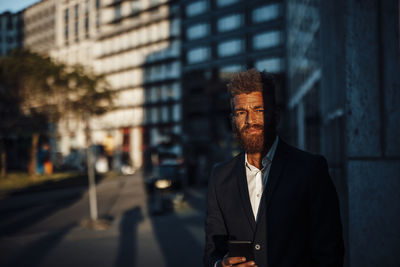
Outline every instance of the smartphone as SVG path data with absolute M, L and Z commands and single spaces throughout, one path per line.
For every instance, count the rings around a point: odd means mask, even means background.
M 229 249 L 228 256 L 231 257 L 245 257 L 247 262 L 253 260 L 254 262 L 254 256 L 252 242 L 250 241 L 244 241 L 230 240 L 228 244 L 228 251 Z

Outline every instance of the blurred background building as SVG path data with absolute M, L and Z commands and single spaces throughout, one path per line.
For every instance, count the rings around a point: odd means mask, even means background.
M 24 39 L 23 43 L 25 48 L 29 49 L 34 52 L 44 55 L 49 55 L 49 52 L 55 47 L 56 41 L 56 33 L 57 31 L 56 26 L 57 10 L 58 6 L 56 0 L 44 0 L 30 6 L 23 11 L 24 31 Z
M 281 136 L 290 143 L 311 152 L 322 154 L 328 159 L 330 172 L 339 194 L 346 247 L 346 266 L 397 266 L 400 260 L 397 251 L 400 246 L 399 178 L 400 168 L 400 117 L 399 102 L 400 6 L 397 0 L 345 0 L 331 1 L 309 0 L 268 1 L 254 0 L 131 0 L 44 0 L 16 14 L 4 13 L 0 15 L 0 38 L 2 56 L 12 48 L 21 46 L 24 31 L 24 45 L 68 64 L 82 64 L 96 72 L 104 75 L 117 94 L 115 110 L 92 122 L 94 143 L 102 144 L 112 138 L 117 158 L 125 154 L 135 167 L 143 167 L 149 170 L 165 158 L 176 158 L 185 163 L 189 184 L 206 184 L 211 165 L 237 153 L 239 149 L 231 133 L 229 98 L 225 84 L 232 73 L 254 67 L 260 70 L 266 70 L 276 75 L 278 103 L 282 111 Z M 83 130 L 83 126 L 71 120 L 59 128 L 63 134 L 58 141 L 58 148 L 66 157 L 72 147 L 83 147 L 85 141 L 77 129 Z
M 96 40 L 100 30 L 100 0 L 58 0 L 56 3 L 56 33 L 55 46 L 50 52 L 52 58 L 71 67 L 77 64 L 84 66 L 88 71 L 94 71 L 94 61 L 95 51 L 99 46 Z M 58 123 L 57 132 L 56 151 L 60 154 L 62 158 L 66 158 L 66 164 L 71 165 L 82 165 L 79 161 L 75 160 L 76 156 L 75 152 L 84 153 L 83 148 L 86 148 L 85 127 L 83 121 L 76 117 L 67 115 Z M 106 141 L 107 131 L 102 136 L 103 140 L 98 140 L 94 138 L 94 133 L 91 132 L 92 142 L 101 144 Z M 93 127 L 93 123 L 91 120 L 91 127 L 92 131 L 99 127 Z M 72 157 L 68 157 L 71 153 Z
M 97 72 L 103 74 L 117 93 L 116 98 L 117 108 L 100 119 L 93 125 L 106 125 L 111 129 L 120 132 L 114 134 L 118 139 L 118 143 L 124 151 L 128 151 L 135 167 L 141 167 L 144 163 L 146 168 L 150 170 L 155 158 L 164 153 L 170 152 L 175 157 L 181 157 L 181 147 L 176 137 L 181 135 L 181 118 L 180 53 L 180 28 L 179 7 L 175 1 L 109 1 L 103 0 L 101 11 L 102 24 L 101 32 L 97 39 L 98 47 L 96 55 L 95 68 Z
M 286 60 L 285 45 L 285 4 L 281 1 L 257 1 L 221 0 L 212 1 L 204 0 L 181 1 L 182 17 L 182 70 L 183 108 L 184 154 L 188 169 L 189 183 L 207 183 L 210 169 L 214 163 L 227 159 L 237 152 L 238 148 L 231 133 L 229 96 L 225 84 L 232 73 L 254 67 L 260 70 L 267 70 L 275 74 L 278 87 L 278 104 L 284 106 L 285 64 Z
M 23 32 L 24 28 L 23 21 L 22 12 L 13 13 L 9 12 L 5 12 L 0 14 L 0 56 L 4 56 L 10 51 L 16 48 L 21 48 L 23 44 Z

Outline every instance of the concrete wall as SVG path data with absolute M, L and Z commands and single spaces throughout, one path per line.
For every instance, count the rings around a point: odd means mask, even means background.
M 344 150 L 345 178 L 348 195 L 340 194 L 347 191 L 338 190 L 341 199 L 347 199 L 344 224 L 347 230 L 345 234 L 347 254 L 346 266 L 400 266 L 400 179 L 400 123 L 399 43 L 399 2 L 394 0 L 381 1 L 377 0 L 340 0 L 329 4 L 321 1 L 322 23 L 321 22 L 322 44 L 323 86 L 325 90 L 335 90 L 332 85 L 343 86 L 345 90 L 345 146 Z M 333 38 L 339 50 L 344 46 L 344 54 L 338 57 L 337 53 L 331 53 Z M 332 69 L 332 65 L 338 70 L 339 75 Z M 341 12 L 338 18 L 336 10 Z

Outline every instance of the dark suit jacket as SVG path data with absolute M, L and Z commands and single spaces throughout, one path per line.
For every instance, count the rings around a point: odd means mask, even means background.
M 321 156 L 314 155 L 297 149 L 279 140 L 269 175 L 267 184 L 261 200 L 257 223 L 254 218 L 249 197 L 243 152 L 228 162 L 215 166 L 210 177 L 207 201 L 206 240 L 204 263 L 206 267 L 213 267 L 215 262 L 220 259 L 228 252 L 227 245 L 227 240 L 235 240 L 252 241 L 256 264 L 260 267 L 278 267 L 343 266 L 343 259 L 344 249 L 337 193 L 329 175 L 326 160 Z

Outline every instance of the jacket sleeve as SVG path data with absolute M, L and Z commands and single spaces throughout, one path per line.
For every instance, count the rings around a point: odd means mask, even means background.
M 337 193 L 328 172 L 328 166 L 326 160 L 322 156 L 319 157 L 311 179 L 310 210 L 311 226 L 311 254 L 312 266 L 325 267 L 339 267 L 343 266 L 344 252 L 344 248 L 338 198 Z
M 206 239 L 204 259 L 204 267 L 214 267 L 215 263 L 222 258 L 227 252 L 227 231 L 218 201 L 216 187 L 216 183 L 218 172 L 218 167 L 214 167 L 211 173 L 211 176 L 209 181 L 207 199 L 206 227 Z

